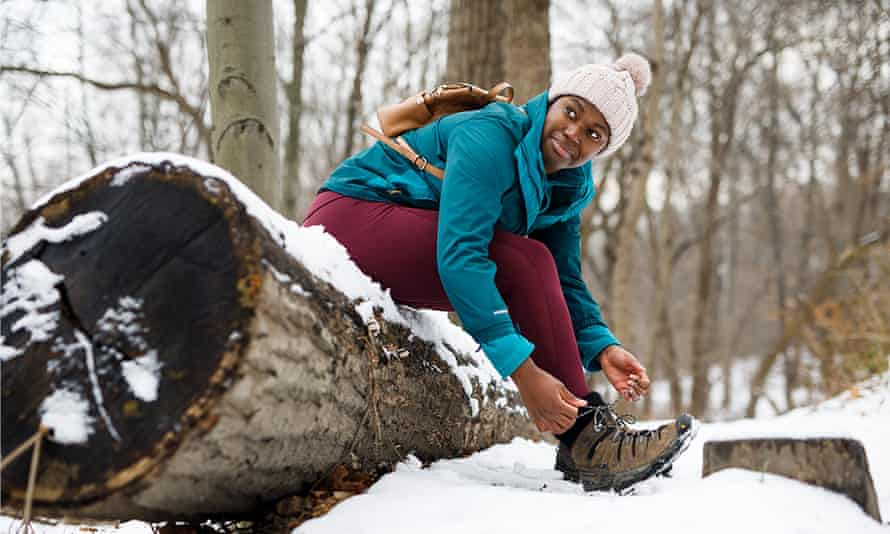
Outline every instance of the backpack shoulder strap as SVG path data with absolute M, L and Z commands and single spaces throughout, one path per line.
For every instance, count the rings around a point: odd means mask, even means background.
M 441 180 L 444 178 L 444 170 L 429 164 L 428 160 L 412 149 L 408 143 L 403 140 L 401 136 L 395 139 L 387 136 L 367 125 L 362 125 L 362 131 L 387 145 L 411 162 L 420 170 L 428 173 Z

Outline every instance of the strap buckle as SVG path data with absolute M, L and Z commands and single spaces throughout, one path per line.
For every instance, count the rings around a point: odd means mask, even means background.
M 422 171 L 425 171 L 428 165 L 429 165 L 429 161 L 423 156 L 418 154 L 414 157 L 413 164 L 417 167 Z

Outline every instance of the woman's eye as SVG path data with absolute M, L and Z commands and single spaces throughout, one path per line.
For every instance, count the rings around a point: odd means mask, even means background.
M 599 141 L 603 138 L 597 130 L 590 129 L 589 132 L 590 137 L 595 141 Z
M 569 118 L 574 119 L 576 115 L 575 111 L 571 108 L 566 107 L 566 112 L 569 117 Z

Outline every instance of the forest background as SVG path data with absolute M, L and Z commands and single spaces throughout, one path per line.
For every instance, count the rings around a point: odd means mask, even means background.
M 278 171 L 261 184 L 239 175 L 274 207 L 299 222 L 322 181 L 341 160 L 372 142 L 358 130 L 362 122 L 374 122 L 374 109 L 449 80 L 488 86 L 505 79 L 516 85 L 518 104 L 548 87 L 553 74 L 589 62 L 608 62 L 630 51 L 646 55 L 653 64 L 653 83 L 641 101 L 641 117 L 629 142 L 613 157 L 594 166 L 598 195 L 583 217 L 583 266 L 586 280 L 620 339 L 645 362 L 658 387 L 637 410 L 650 417 L 686 410 L 711 420 L 785 410 L 833 395 L 865 377 L 886 370 L 890 353 L 890 0 L 695 1 L 521 0 L 475 2 L 467 0 L 274 0 L 266 36 L 274 36 L 276 76 L 267 81 L 276 97 L 280 132 L 273 140 Z M 217 161 L 211 114 L 206 2 L 127 0 L 88 2 L 0 0 L 0 176 L 3 237 L 31 203 L 55 186 L 108 159 L 140 151 L 170 151 Z

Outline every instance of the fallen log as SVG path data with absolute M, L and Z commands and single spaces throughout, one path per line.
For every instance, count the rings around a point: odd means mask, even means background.
M 410 453 L 424 461 L 467 454 L 519 435 L 534 435 L 515 388 L 500 379 L 470 338 L 440 313 L 398 307 L 348 260 L 344 249 L 319 228 L 304 228 L 279 216 L 221 168 L 173 154 L 142 154 L 110 164 L 72 181 L 37 203 L 13 228 L 1 251 L 3 276 L 0 351 L 2 362 L 2 448 L 4 457 L 44 425 L 50 430 L 41 450 L 34 502 L 37 513 L 98 518 L 153 520 L 244 513 L 283 496 L 304 492 L 338 465 L 363 474 L 385 471 Z M 29 461 L 20 458 L 2 470 L 3 505 L 21 506 L 25 497 Z

